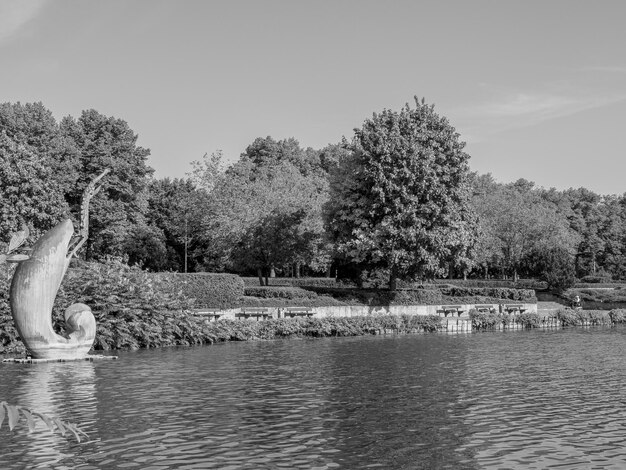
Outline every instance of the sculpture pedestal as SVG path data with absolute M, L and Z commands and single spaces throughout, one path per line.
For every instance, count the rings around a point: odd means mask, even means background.
M 78 358 L 60 358 L 40 359 L 28 357 L 24 358 L 7 358 L 2 360 L 3 363 L 41 363 L 60 362 L 83 361 L 110 360 L 117 360 L 119 356 L 93 355 L 87 355 L 86 357 Z

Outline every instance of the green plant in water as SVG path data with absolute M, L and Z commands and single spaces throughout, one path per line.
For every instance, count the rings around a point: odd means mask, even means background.
M 626 309 L 614 309 L 609 312 L 609 316 L 612 322 L 616 324 L 626 323 Z
M 469 313 L 473 328 L 479 330 L 484 330 L 491 329 L 495 328 L 498 323 L 503 322 L 503 317 L 497 313 L 491 312 L 480 312 L 472 308 Z M 508 322 L 508 318 L 504 319 Z
M 517 321 L 525 328 L 538 328 L 541 324 L 541 317 L 537 313 L 531 312 L 529 313 L 522 313 L 517 317 Z
M 557 319 L 561 321 L 562 326 L 575 326 L 580 324 L 580 317 L 575 310 L 565 308 L 559 309 L 556 313 Z
M 6 417 L 8 422 L 9 430 L 13 430 L 22 417 L 25 418 L 30 432 L 34 431 L 37 423 L 36 418 L 44 422 L 51 432 L 58 431 L 63 437 L 70 431 L 80 443 L 81 436 L 90 437 L 75 425 L 57 418 L 51 418 L 46 415 L 18 405 L 11 405 L 3 401 L 0 404 L 0 429 Z

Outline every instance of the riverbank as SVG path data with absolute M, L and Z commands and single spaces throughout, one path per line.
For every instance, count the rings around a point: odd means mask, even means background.
M 98 325 L 98 336 L 93 350 L 98 351 L 198 345 L 237 341 L 359 336 L 389 334 L 466 333 L 481 331 L 515 330 L 541 328 L 561 328 L 575 326 L 611 326 L 626 322 L 626 310 L 604 311 L 585 311 L 561 310 L 552 314 L 542 315 L 533 312 L 514 315 L 473 312 L 468 316 L 454 318 L 431 315 L 368 315 L 345 317 L 328 317 L 272 318 L 261 320 L 223 318 L 214 321 L 186 312 L 159 312 L 144 318 L 118 318 L 113 322 Z M 14 356 L 26 354 L 21 341 L 15 336 L 11 342 L 1 344 L 0 354 Z

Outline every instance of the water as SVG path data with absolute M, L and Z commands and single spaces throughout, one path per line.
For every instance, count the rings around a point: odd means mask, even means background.
M 459 335 L 423 335 L 236 343 L 202 347 L 122 352 L 118 361 L 38 364 L 0 364 L 0 399 L 78 423 L 91 437 L 86 443 L 49 432 L 42 423 L 30 434 L 24 421 L 11 433 L 4 424 L 0 432 L 0 469 L 50 468 L 64 469 L 202 469 L 317 468 L 498 469 L 502 468 L 617 469 L 626 466 L 626 329 L 599 328 Z

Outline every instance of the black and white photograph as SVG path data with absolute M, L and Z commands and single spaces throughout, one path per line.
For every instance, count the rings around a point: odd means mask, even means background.
M 626 0 L 0 0 L 0 470 L 192 470 L 356 470 L 626 470 L 626 104 Z

